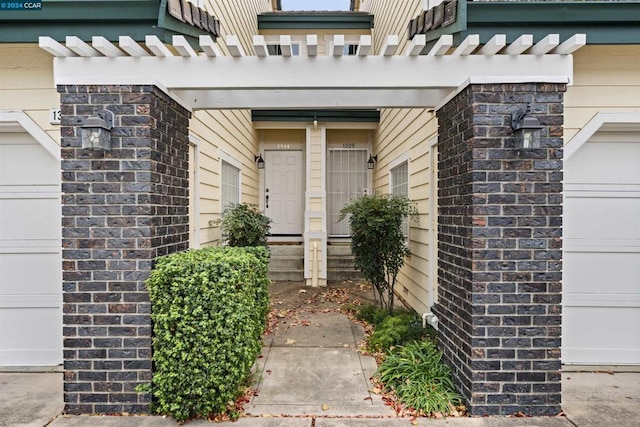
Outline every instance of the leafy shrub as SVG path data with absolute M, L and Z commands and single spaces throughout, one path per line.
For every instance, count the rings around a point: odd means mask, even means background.
M 442 353 L 436 348 L 435 344 L 429 341 L 416 341 L 389 353 L 374 375 L 384 386 L 386 390 L 394 392 L 402 403 L 424 415 L 439 413 L 445 415 L 451 412 L 451 405 L 458 405 L 462 402 L 462 398 L 456 391 L 451 378 L 451 369 L 441 361 Z
M 351 232 L 351 248 L 355 258 L 355 266 L 374 287 L 378 295 L 381 308 L 387 308 L 389 315 L 393 313 L 396 280 L 400 269 L 404 263 L 404 258 L 410 254 L 403 231 L 402 223 L 409 217 L 415 218 L 417 211 L 413 204 L 405 197 L 373 194 L 364 196 L 341 209 L 340 221 L 348 216 Z
M 372 334 L 369 339 L 369 347 L 373 350 L 387 350 L 399 345 L 401 345 L 430 336 L 431 329 L 422 328 L 421 319 L 414 312 L 404 311 L 384 318 L 376 326 Z
M 173 416 L 178 421 L 224 412 L 229 401 L 233 401 L 243 392 L 241 385 L 249 377 L 251 368 L 260 352 L 268 307 L 268 286 L 267 271 L 268 253 L 266 248 L 243 248 L 217 247 L 183 252 L 159 258 L 147 284 L 152 305 L 154 370 L 151 382 L 144 387 L 154 397 L 152 408 L 156 413 Z
M 372 325 L 375 326 L 379 325 L 385 319 L 389 316 L 388 312 L 384 309 L 379 308 L 373 305 L 363 305 L 358 311 L 356 316 L 359 320 L 363 320 Z
M 220 220 L 211 220 L 209 225 L 220 225 L 222 233 L 228 246 L 240 247 L 263 246 L 267 246 L 267 237 L 270 231 L 270 224 L 272 221 L 259 210 L 257 206 L 245 203 L 243 204 L 232 204 L 223 210 Z

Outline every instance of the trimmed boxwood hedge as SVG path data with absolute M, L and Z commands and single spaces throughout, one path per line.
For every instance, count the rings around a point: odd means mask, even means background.
M 243 393 L 242 387 L 249 378 L 251 368 L 260 352 L 269 304 L 267 269 L 268 253 L 266 248 L 215 247 L 187 251 L 160 258 L 146 283 L 152 304 L 153 338 L 153 380 L 143 388 L 153 396 L 152 410 L 157 413 L 171 416 L 180 421 L 225 412 L 229 403 Z

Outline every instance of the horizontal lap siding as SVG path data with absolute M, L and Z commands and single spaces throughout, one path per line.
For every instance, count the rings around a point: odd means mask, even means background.
M 410 248 L 412 255 L 406 262 L 399 275 L 397 289 L 399 295 L 419 313 L 428 311 L 428 303 L 436 296 L 428 294 L 434 291 L 435 278 L 431 277 L 432 261 L 430 242 L 433 236 L 432 223 L 436 212 L 431 212 L 433 204 L 431 198 L 432 191 L 431 184 L 431 157 L 429 141 L 437 135 L 437 123 L 434 115 L 425 109 L 382 109 L 379 128 L 374 137 L 373 153 L 379 157 L 375 170 L 373 188 L 380 193 L 389 193 L 389 164 L 405 153 L 409 152 L 409 197 L 415 202 L 419 212 L 418 222 L 411 224 L 410 239 Z M 370 0 L 362 3 L 361 10 L 374 14 L 374 52 L 379 52 L 388 34 L 398 35 L 400 44 L 396 52 L 402 52 L 408 44 L 406 29 L 406 24 L 422 10 L 423 2 L 418 0 L 398 2 L 390 2 L 383 0 Z
M 209 226 L 209 221 L 218 218 L 221 212 L 220 195 L 220 173 L 221 169 L 220 149 L 242 164 L 241 179 L 241 202 L 258 203 L 259 177 L 253 158 L 258 152 L 258 139 L 251 120 L 250 110 L 209 110 L 194 112 L 190 125 L 190 134 L 199 141 L 200 151 L 200 181 L 199 185 L 200 203 L 200 238 L 200 245 L 214 245 L 219 243 L 219 228 Z M 204 8 L 221 21 L 223 36 L 217 39 L 218 46 L 224 55 L 230 54 L 224 40 L 227 35 L 237 35 L 246 53 L 253 55 L 252 36 L 257 33 L 257 14 L 271 10 L 271 2 L 267 0 L 221 0 L 205 2 Z M 210 77 L 215 80 L 215 74 Z
M 35 44 L 28 45 L 24 44 L 0 44 L 0 110 L 22 110 L 42 129 L 55 141 L 59 143 L 60 139 L 59 125 L 49 124 L 49 109 L 59 108 L 60 104 L 59 96 L 53 83 L 53 59 L 51 55 L 41 49 Z
M 568 87 L 565 97 L 565 143 L 569 142 L 598 112 L 640 112 L 640 79 L 639 75 L 640 65 L 640 46 L 588 45 L 574 53 L 574 84 Z

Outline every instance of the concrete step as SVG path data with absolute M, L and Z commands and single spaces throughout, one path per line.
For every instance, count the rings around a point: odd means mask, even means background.
M 354 269 L 328 269 L 327 272 L 328 280 L 336 281 L 349 280 L 357 281 L 362 279 L 362 276 L 360 272 Z
M 296 256 L 303 257 L 304 255 L 304 249 L 303 245 L 269 245 L 269 249 L 272 258 L 275 257 L 285 256 L 290 257 Z
M 354 256 L 333 256 L 329 255 L 327 258 L 327 269 L 354 269 Z
M 285 270 L 302 270 L 304 267 L 304 258 L 301 256 L 274 256 L 272 255 L 269 261 L 268 269 Z
M 351 248 L 349 244 L 331 244 L 327 245 L 327 253 L 329 257 L 334 256 L 350 256 L 352 255 L 351 250 Z
M 268 276 L 270 280 L 275 281 L 304 281 L 304 270 L 278 270 L 270 268 L 268 272 Z

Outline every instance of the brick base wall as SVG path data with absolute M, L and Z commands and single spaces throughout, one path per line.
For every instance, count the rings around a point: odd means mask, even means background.
M 144 283 L 156 257 L 188 248 L 188 112 L 165 94 L 153 86 L 72 86 L 58 86 L 61 97 L 62 124 L 63 258 L 64 390 L 65 412 L 73 414 L 100 413 L 147 413 L 151 396 L 134 392 L 136 386 L 151 378 L 151 339 L 150 304 Z M 84 119 L 102 109 L 108 109 L 116 115 L 111 133 L 112 151 L 100 152 L 81 149 L 80 126 Z
M 566 86 L 559 84 L 497 84 L 469 86 L 437 112 L 439 128 L 438 187 L 438 271 L 439 287 L 438 302 L 433 309 L 440 321 L 440 340 L 446 360 L 454 369 L 455 382 L 467 400 L 471 415 L 505 415 L 520 412 L 531 415 L 555 415 L 561 411 L 560 360 L 562 237 L 562 151 L 563 96 Z M 528 105 L 543 126 L 542 148 L 526 152 L 516 152 L 511 126 L 511 112 Z

